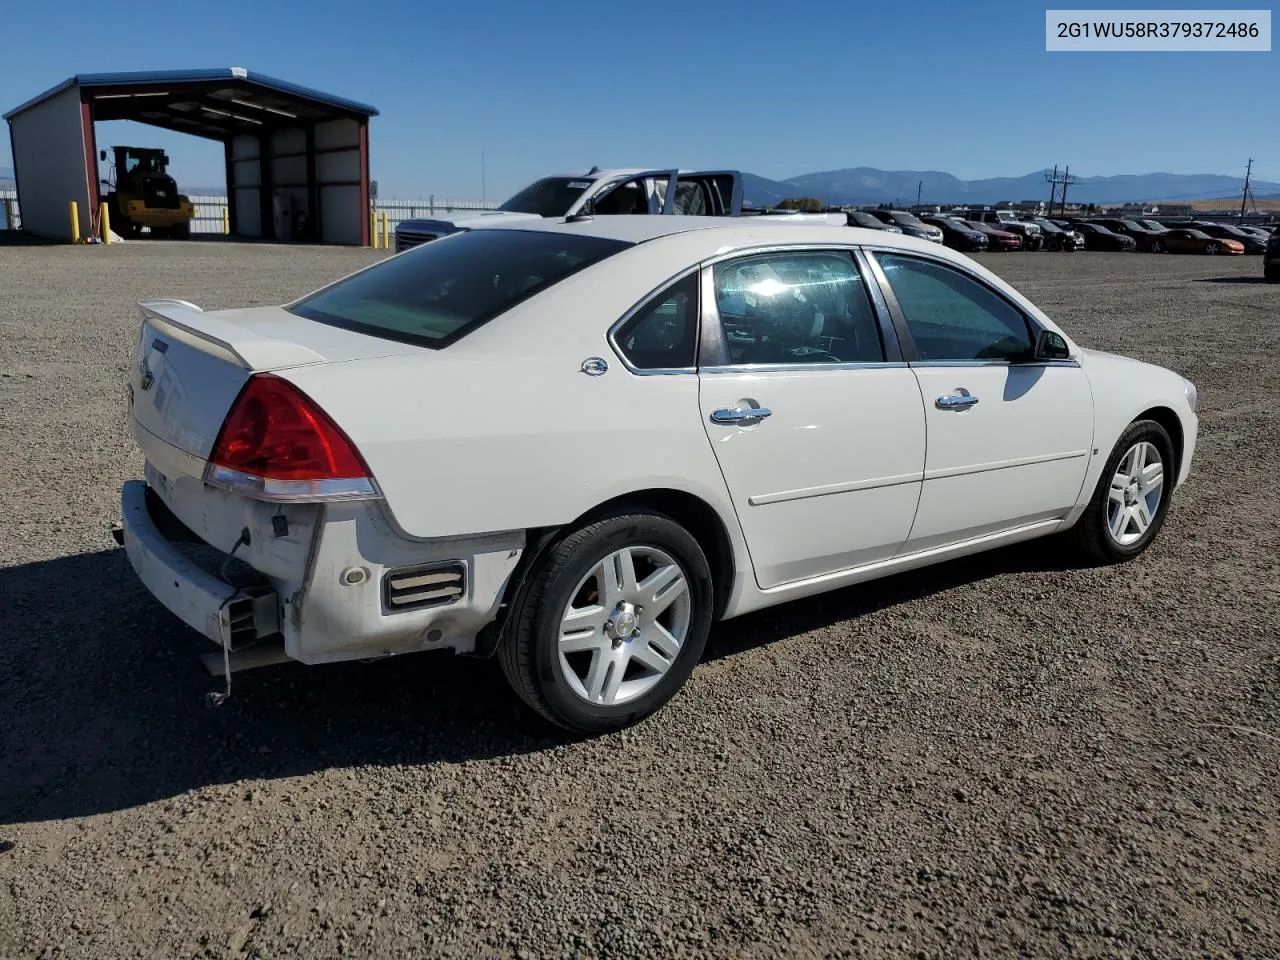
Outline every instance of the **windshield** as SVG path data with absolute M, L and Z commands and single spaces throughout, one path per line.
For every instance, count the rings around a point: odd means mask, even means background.
M 527 213 L 545 217 L 559 217 L 565 215 L 571 207 L 592 184 L 593 180 L 558 177 L 540 179 L 523 189 L 498 207 L 499 211 Z
M 347 329 L 404 342 L 437 348 L 449 345 L 496 316 L 571 275 L 632 245 L 612 239 L 527 230 L 482 229 L 469 231 L 421 245 L 309 295 L 288 308 L 295 315 Z

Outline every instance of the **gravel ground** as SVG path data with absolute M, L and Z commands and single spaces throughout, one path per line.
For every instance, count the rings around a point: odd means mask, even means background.
M 0 519 L 0 957 L 689 956 L 1280 956 L 1280 453 L 1280 287 L 1261 284 L 1259 258 L 1040 253 L 984 257 L 1088 344 L 1169 365 L 1198 382 L 1203 427 L 1198 458 L 1157 545 L 1135 564 L 1073 570 L 1046 546 L 1031 543 L 721 624 L 686 691 L 646 725 L 589 743 L 558 739 L 515 704 L 494 664 L 435 654 L 365 665 L 273 667 L 241 676 L 228 704 L 208 710 L 197 641 L 143 592 L 109 535 L 120 481 L 141 472 L 124 420 L 123 385 L 136 332 L 136 300 L 173 294 L 212 307 L 278 302 L 371 261 L 372 251 L 156 242 L 97 248 L 0 248 L 0 482 L 8 497 Z

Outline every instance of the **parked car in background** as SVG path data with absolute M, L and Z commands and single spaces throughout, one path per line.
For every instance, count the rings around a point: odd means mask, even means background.
M 849 226 L 883 230 L 883 231 L 900 234 L 904 232 L 902 228 L 893 223 L 888 223 L 865 211 L 846 211 Z
M 1142 218 L 1138 218 L 1133 221 L 1148 230 L 1158 234 L 1164 232 L 1170 228 L 1153 219 Z
M 1062 251 L 1071 252 L 1084 247 L 1084 239 L 1082 235 L 1071 229 L 1064 229 L 1048 219 L 1036 217 L 1026 217 L 1025 222 L 1033 223 L 1039 226 L 1044 236 L 1044 249 L 1052 251 Z
M 1102 251 L 1123 252 L 1135 250 L 1137 246 L 1136 241 L 1131 237 L 1116 233 L 1099 224 L 1090 222 L 1077 222 L 1072 225 L 1072 229 L 1082 234 L 1085 239 L 1085 249 L 1091 251 Z
M 538 716 L 577 733 L 596 734 L 631 726 L 663 708 L 699 665 L 712 624 L 789 601 L 1034 538 L 1100 565 L 1134 561 L 1154 543 L 1193 464 L 1198 434 L 1196 386 L 1169 368 L 1080 347 L 1025 295 L 963 254 L 908 236 L 724 218 L 603 216 L 515 222 L 453 234 L 373 264 L 284 305 L 208 311 L 175 299 L 145 301 L 129 376 L 127 419 L 144 460 L 144 477 L 122 484 L 120 541 L 140 583 L 181 621 L 216 644 L 219 671 L 292 660 L 312 665 L 437 650 L 497 659 L 513 691 Z
M 1280 230 L 1276 230 L 1270 236 L 1264 256 L 1264 279 L 1273 282 L 1280 282 Z
M 1039 225 L 1018 219 L 1013 210 L 999 209 L 998 210 L 976 211 L 965 218 L 971 222 L 984 222 L 1000 230 L 1016 234 L 1021 238 L 1022 242 L 1019 249 L 1030 251 L 1040 250 L 1043 245 L 1043 237 Z
M 1245 254 L 1264 254 L 1267 246 L 1267 241 L 1256 236 L 1233 225 L 1201 221 L 1188 229 L 1193 229 L 1209 236 L 1222 240 L 1232 240 L 1242 244 Z
M 1265 242 L 1270 240 L 1273 232 L 1261 226 L 1253 225 L 1237 225 L 1239 229 L 1259 238 Z
M 977 231 L 984 233 L 988 239 L 989 249 L 993 252 L 1007 252 L 1020 250 L 1023 242 L 1023 237 L 1019 234 L 996 227 L 990 224 L 979 221 L 957 219 L 957 222 Z
M 1130 237 L 1135 241 L 1136 249 L 1146 252 L 1151 252 L 1155 250 L 1161 231 L 1154 231 L 1144 227 L 1134 220 L 1113 218 L 1090 218 L 1088 222 L 1095 223 L 1105 227 L 1114 233 Z
M 943 242 L 942 232 L 938 227 L 928 225 L 913 215 L 904 211 L 881 209 L 876 208 L 864 211 L 885 223 L 897 226 L 906 234 L 939 243 Z
M 955 219 L 939 216 L 923 216 L 922 221 L 927 224 L 938 227 L 943 232 L 943 243 L 950 248 L 964 252 L 981 252 L 989 250 L 989 239 L 987 234 L 972 228 Z
M 1225 239 L 1211 236 L 1198 229 L 1172 229 L 1161 235 L 1162 250 L 1174 253 L 1196 253 L 1214 255 L 1221 253 L 1232 254 L 1244 254 L 1245 250 L 1243 243 L 1234 239 Z
M 454 216 L 419 218 L 402 221 L 395 227 L 395 250 L 400 251 L 460 231 L 501 222 L 561 217 L 586 212 L 603 215 L 630 214 L 674 214 L 736 217 L 742 210 L 743 181 L 739 171 L 691 171 L 671 169 L 603 169 L 595 167 L 585 173 L 544 177 L 523 188 L 494 210 L 464 213 Z

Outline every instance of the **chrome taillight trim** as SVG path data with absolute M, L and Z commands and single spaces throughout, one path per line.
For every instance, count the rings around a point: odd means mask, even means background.
M 372 478 L 340 478 L 320 480 L 285 480 L 266 478 L 211 463 L 206 467 L 203 480 L 207 484 L 257 500 L 282 503 L 327 502 L 381 499 L 382 495 Z

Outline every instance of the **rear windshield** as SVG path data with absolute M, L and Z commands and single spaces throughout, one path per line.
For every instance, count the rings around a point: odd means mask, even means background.
M 629 247 L 630 243 L 596 237 L 527 230 L 477 229 L 420 245 L 306 297 L 288 307 L 297 316 L 363 333 L 435 348 L 448 346 L 489 320 L 569 276 Z

